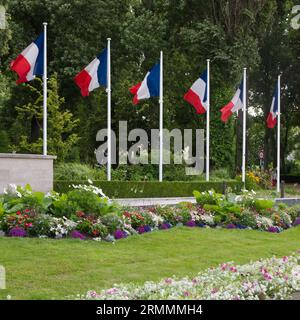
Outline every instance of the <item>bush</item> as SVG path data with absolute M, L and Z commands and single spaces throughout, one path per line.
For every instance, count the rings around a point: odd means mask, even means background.
M 90 166 L 85 164 L 73 163 L 60 163 L 55 166 L 54 171 L 54 179 L 57 180 L 89 180 L 87 179 L 96 180 L 101 180 L 106 178 L 106 174 L 105 174 L 104 170 L 93 168 Z
M 153 181 L 93 181 L 94 185 L 100 187 L 106 195 L 112 198 L 140 198 L 163 197 L 188 197 L 192 196 L 194 190 L 205 191 L 213 189 L 217 192 L 222 192 L 223 188 L 223 182 L 214 182 L 198 181 L 200 182 L 193 181 L 189 182 L 183 181 L 165 181 L 163 182 Z M 61 193 L 66 192 L 72 189 L 72 184 L 85 184 L 87 181 L 54 181 L 54 190 Z M 243 185 L 235 180 L 227 180 L 225 184 L 234 191 L 239 193 Z
M 265 210 L 272 209 L 274 205 L 274 201 L 273 200 L 261 199 L 256 199 L 254 202 L 254 206 L 256 210 L 260 212 Z

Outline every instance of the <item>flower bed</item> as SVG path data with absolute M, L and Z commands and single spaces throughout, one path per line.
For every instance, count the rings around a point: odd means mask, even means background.
M 191 278 L 186 277 L 181 279 L 175 277 L 164 279 L 159 282 L 147 282 L 143 285 L 125 284 L 116 285 L 112 288 L 100 292 L 90 291 L 85 296 L 79 296 L 79 299 L 94 300 L 152 300 L 169 299 L 176 300 L 183 299 L 206 300 L 256 300 L 279 299 L 289 299 L 293 293 L 300 290 L 300 268 L 299 264 L 300 254 L 287 257 L 266 259 L 239 266 L 231 262 L 222 264 L 216 268 L 212 268 L 200 273 L 195 277 Z
M 254 192 L 244 192 L 240 195 L 230 194 L 224 196 L 213 191 L 203 192 L 194 192 L 198 204 L 186 203 L 180 203 L 175 206 L 160 206 L 148 208 L 123 208 L 114 204 L 103 194 L 102 190 L 90 184 L 91 185 L 75 185 L 74 189 L 65 194 L 51 193 L 46 195 L 42 193 L 32 191 L 29 186 L 23 188 L 11 186 L 0 199 L 0 233 L 13 237 L 42 237 L 58 238 L 69 237 L 82 240 L 88 239 L 113 241 L 125 238 L 133 234 L 141 234 L 161 229 L 162 230 L 177 226 L 236 229 L 256 229 L 276 233 L 300 224 L 300 206 L 288 207 L 281 205 L 276 206 L 271 200 L 256 199 Z

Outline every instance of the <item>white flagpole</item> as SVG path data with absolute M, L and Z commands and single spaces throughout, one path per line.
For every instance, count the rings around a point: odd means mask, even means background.
M 160 136 L 159 134 L 160 139 L 159 143 L 160 147 L 159 156 L 159 181 L 162 182 L 163 180 L 163 53 L 164 52 L 160 51 L 160 84 L 159 101 L 160 107 L 159 112 L 160 116 L 159 123 L 159 128 Z
M 111 65 L 110 48 L 110 44 L 111 38 L 107 38 L 108 43 L 107 44 L 107 126 L 108 136 L 107 140 L 108 148 L 108 153 L 107 160 L 108 158 L 107 165 L 107 180 L 111 182 Z
M 278 84 L 277 82 L 278 88 L 278 114 L 277 118 L 278 116 L 277 122 L 278 120 L 277 127 L 277 191 L 279 194 L 280 190 L 280 139 L 281 134 L 280 136 L 281 116 L 281 84 L 280 86 L 281 81 L 281 77 L 279 74 L 278 79 Z
M 44 27 L 44 46 L 43 65 L 43 155 L 47 156 L 47 23 L 45 22 L 43 23 Z
M 211 60 L 207 59 L 207 101 L 206 120 L 206 181 L 209 181 L 210 171 L 210 61 Z
M 242 181 L 245 185 L 246 167 L 246 119 L 247 113 L 246 115 L 247 109 L 246 95 L 246 91 L 247 85 L 246 87 L 247 73 L 247 68 L 244 68 L 243 81 L 243 141 L 242 160 Z

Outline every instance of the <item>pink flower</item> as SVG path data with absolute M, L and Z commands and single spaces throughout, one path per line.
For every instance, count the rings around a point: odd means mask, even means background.
M 183 295 L 186 297 L 190 296 L 189 295 L 189 292 L 188 291 L 184 291 Z
M 227 268 L 227 264 L 222 264 L 221 267 L 221 268 L 224 272 Z
M 288 261 L 288 257 L 286 256 L 285 256 L 282 258 L 283 262 L 287 262 Z
M 172 283 L 172 279 L 168 278 L 166 280 L 165 278 L 165 283 L 170 284 Z

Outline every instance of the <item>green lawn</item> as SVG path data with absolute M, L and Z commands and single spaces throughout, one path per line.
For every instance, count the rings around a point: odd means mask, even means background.
M 192 275 L 205 268 L 215 266 L 220 263 L 233 260 L 238 263 L 244 263 L 264 257 L 287 255 L 300 249 L 300 227 L 293 228 L 280 234 L 273 234 L 259 231 L 243 230 L 208 229 L 182 227 L 168 230 L 155 232 L 139 236 L 133 236 L 115 243 L 101 243 L 92 241 L 36 239 L 0 238 L 0 264 L 6 268 L 7 278 L 7 290 L 0 290 L 0 298 L 2 299 L 9 295 L 14 299 L 40 299 L 63 298 L 68 295 L 87 292 L 87 290 L 111 287 L 114 283 L 125 282 L 143 282 L 147 280 L 158 280 L 163 277 Z

